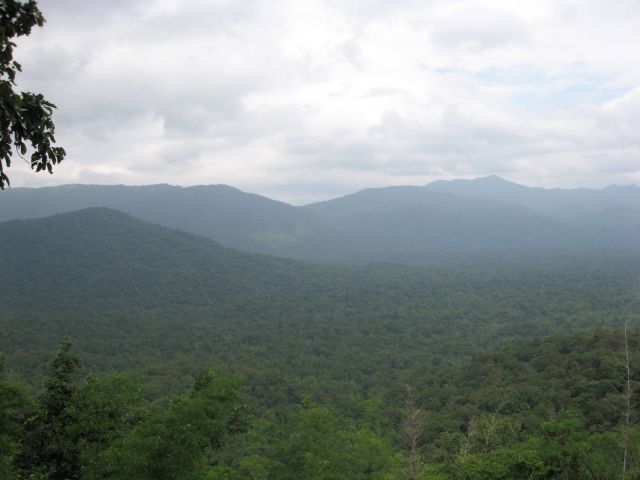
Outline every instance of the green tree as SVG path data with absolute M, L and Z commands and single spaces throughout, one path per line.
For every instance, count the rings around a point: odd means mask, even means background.
M 207 453 L 219 449 L 229 436 L 244 430 L 244 410 L 239 403 L 240 383 L 236 378 L 219 378 L 210 372 L 195 383 L 191 393 L 176 400 L 166 409 L 155 412 L 123 438 L 115 442 L 104 452 L 95 468 L 89 470 L 86 478 L 97 479 L 129 480 L 134 478 L 140 480 L 181 480 L 205 475 L 207 468 Z
M 540 480 L 550 478 L 565 478 L 561 476 L 549 476 L 551 469 L 543 460 L 540 452 L 543 441 L 539 438 L 530 438 L 525 442 L 519 443 L 484 454 L 471 454 L 464 463 L 458 467 L 456 478 L 467 480 L 502 480 L 523 479 Z
M 136 378 L 119 374 L 113 374 L 105 377 L 98 377 L 90 375 L 80 384 L 70 401 L 66 411 L 68 415 L 69 423 L 66 428 L 66 434 L 68 438 L 75 439 L 79 452 L 82 472 L 92 468 L 98 460 L 100 453 L 115 441 L 124 436 L 143 420 L 147 414 L 146 401 L 143 387 Z
M 0 357 L 0 478 L 7 479 L 13 478 L 12 460 L 17 451 L 18 446 L 17 442 L 20 430 L 20 418 L 23 412 L 27 399 L 23 390 L 20 386 L 5 380 L 2 376 L 4 367 L 3 359 Z
M 52 113 L 55 105 L 44 98 L 42 94 L 27 92 L 16 92 L 16 74 L 21 71 L 21 66 L 14 58 L 15 38 L 30 34 L 33 26 L 43 26 L 45 20 L 35 1 L 31 0 L 24 3 L 16 0 L 1 0 L 0 5 L 0 190 L 10 183 L 4 169 L 11 166 L 13 147 L 20 156 L 26 155 L 30 143 L 32 151 L 29 163 L 32 169 L 52 173 L 52 166 L 63 160 L 66 154 L 62 147 L 54 147 L 55 139 L 54 134 L 55 128 L 52 118 Z
M 276 446 L 276 452 L 274 456 L 280 460 L 281 470 L 275 472 L 271 478 L 285 479 L 332 480 L 379 479 L 398 478 L 399 468 L 397 455 L 388 441 L 366 428 L 360 428 L 351 421 L 331 408 L 315 404 L 311 401 L 305 400 L 303 406 L 292 419 L 288 426 L 289 431 Z
M 21 451 L 17 458 L 17 464 L 25 478 L 41 478 L 53 480 L 74 480 L 80 478 L 81 468 L 78 441 L 70 436 L 68 427 L 73 421 L 68 408 L 76 388 L 73 381 L 73 373 L 80 365 L 78 357 L 71 352 L 71 342 L 66 338 L 61 344 L 60 350 L 50 365 L 50 372 L 45 382 L 45 386 L 34 411 L 25 422 L 20 443 Z

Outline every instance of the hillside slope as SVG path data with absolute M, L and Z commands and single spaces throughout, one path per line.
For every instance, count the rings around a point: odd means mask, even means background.
M 92 368 L 136 370 L 162 364 L 158 371 L 184 380 L 204 365 L 221 362 L 247 374 L 265 393 L 283 387 L 277 395 L 330 394 L 348 406 L 350 395 L 369 390 L 388 389 L 398 378 L 424 375 L 425 366 L 467 357 L 481 350 L 498 348 L 518 340 L 618 324 L 625 313 L 637 311 L 637 289 L 640 258 L 624 256 L 595 257 L 552 257 L 547 260 L 435 264 L 425 268 L 386 264 L 346 267 L 322 266 L 235 251 L 198 236 L 153 225 L 109 209 L 91 209 L 39 219 L 0 223 L 0 247 L 3 253 L 0 296 L 0 351 L 7 353 L 10 366 L 31 378 L 65 334 L 74 340 Z
M 157 308 L 163 305 L 181 304 L 192 305 L 214 305 L 219 301 L 239 300 L 237 296 L 275 294 L 284 289 L 288 296 L 297 290 L 299 271 L 312 268 L 293 261 L 239 252 L 202 237 L 144 222 L 120 212 L 104 208 L 92 208 L 35 220 L 17 220 L 0 224 L 0 248 L 3 253 L 3 267 L 0 271 L 0 280 L 3 286 L 0 297 L 4 309 L 21 308 L 27 303 L 61 309 L 85 308 L 108 303 L 131 303 L 135 307 Z

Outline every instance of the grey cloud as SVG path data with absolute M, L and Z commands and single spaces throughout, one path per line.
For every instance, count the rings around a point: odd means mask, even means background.
M 316 168 L 320 166 L 324 169 L 337 169 L 364 170 L 375 169 L 377 165 L 376 160 L 376 149 L 371 143 L 350 139 L 343 139 L 339 140 L 335 137 L 319 138 L 312 136 L 291 135 L 287 138 L 286 149 L 288 154 L 296 158 L 296 163 L 285 168 L 290 169 L 301 169 Z
M 474 51 L 480 51 L 527 43 L 531 40 L 531 36 L 525 23 L 508 11 L 473 6 L 464 9 L 437 22 L 430 31 L 432 39 L 439 45 L 447 49 L 458 49 Z
M 598 166 L 598 170 L 607 174 L 627 174 L 640 171 L 640 146 L 610 151 L 605 154 L 599 153 L 590 153 L 585 156 L 595 162 Z
M 118 173 L 100 173 L 90 169 L 81 169 L 77 177 L 77 183 L 90 184 L 115 184 L 134 185 L 139 184 L 135 176 L 129 175 L 125 175 Z
M 389 20 L 397 18 L 404 18 L 407 12 L 414 12 L 418 10 L 433 9 L 436 5 L 461 3 L 457 0 L 406 0 L 402 1 L 394 0 L 368 0 L 366 3 L 359 0 L 327 0 L 327 4 L 333 8 L 347 12 L 349 18 L 358 23 L 364 23 L 372 21 L 385 20 Z

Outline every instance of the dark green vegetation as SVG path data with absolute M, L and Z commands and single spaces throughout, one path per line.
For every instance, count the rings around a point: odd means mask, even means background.
M 14 58 L 13 50 L 16 46 L 15 41 L 17 37 L 29 35 L 33 27 L 42 27 L 45 20 L 34 0 L 24 2 L 15 0 L 3 0 L 0 4 L 0 190 L 10 183 L 4 169 L 10 167 L 14 148 L 19 156 L 27 155 L 28 147 L 32 149 L 29 162 L 32 169 L 52 173 L 52 166 L 63 160 L 66 154 L 62 147 L 53 147 L 55 126 L 51 117 L 55 105 L 45 99 L 43 95 L 30 92 L 15 92 L 16 76 L 21 70 L 21 66 Z
M 0 225 L 1 281 L 0 349 L 6 354 L 7 372 L 14 381 L 1 384 L 0 453 L 5 468 L 14 465 L 18 476 L 45 472 L 58 461 L 81 473 L 81 478 L 376 479 L 407 478 L 410 432 L 419 433 L 414 458 L 422 478 L 467 479 L 566 478 L 620 478 L 624 379 L 621 327 L 625 320 L 636 326 L 640 320 L 640 257 L 622 252 L 501 261 L 432 262 L 419 267 L 388 264 L 344 267 L 314 265 L 236 251 L 198 236 L 149 224 L 112 210 L 97 208 L 35 220 L 12 221 Z M 119 372 L 121 376 L 80 378 L 43 369 L 65 335 L 71 337 L 87 372 Z M 218 371 L 244 376 L 244 400 L 237 399 L 237 385 L 223 374 L 215 381 L 229 386 L 229 396 L 209 408 L 210 397 L 195 399 L 199 376 L 213 364 Z M 634 478 L 639 444 L 635 423 L 637 400 L 634 396 L 628 478 Z M 410 425 L 405 407 L 406 385 L 413 385 L 421 411 Z M 243 402 L 248 410 L 246 431 L 235 436 L 242 423 L 237 414 Z M 19 377 L 38 391 L 35 397 L 14 386 Z M 213 412 L 201 431 L 189 417 Z M 43 433 L 61 435 L 58 441 L 45 440 L 54 453 L 41 446 Z M 234 418 L 240 423 L 227 431 L 215 422 Z M 122 374 L 135 374 L 145 381 L 145 394 L 136 381 Z M 60 398 L 49 395 L 54 381 L 66 387 L 53 389 Z M 635 334 L 629 347 L 636 354 L 639 348 Z M 32 397 L 25 410 L 19 396 Z M 58 416 L 42 412 L 55 407 Z M 56 429 L 42 422 L 58 421 Z M 62 478 L 46 472 L 44 478 Z
M 120 375 L 101 377 L 88 376 L 81 381 L 73 379 L 80 361 L 71 351 L 70 342 L 64 341 L 59 352 L 52 361 L 41 393 L 29 403 L 19 403 L 27 398 L 15 386 L 6 382 L 0 383 L 0 399 L 8 398 L 11 403 L 4 403 L 0 419 L 7 428 L 0 453 L 0 468 L 4 479 L 16 478 L 72 480 L 81 479 L 168 479 L 203 478 L 210 469 L 206 458 L 209 452 L 219 448 L 228 437 L 245 429 L 245 413 L 239 402 L 240 386 L 237 379 L 217 377 L 212 371 L 200 377 L 188 393 L 176 398 L 166 407 L 150 412 L 141 385 L 133 378 Z
M 344 197 L 303 207 L 296 207 L 221 185 L 183 188 L 161 185 L 140 187 L 80 185 L 38 189 L 16 189 L 3 194 L 0 220 L 41 217 L 89 207 L 109 207 L 125 212 L 144 220 L 202 235 L 228 246 L 242 250 L 308 260 L 390 261 L 425 260 L 493 255 L 509 255 L 520 258 L 544 255 L 563 255 L 569 252 L 617 251 L 638 253 L 640 247 L 640 189 L 636 187 L 611 187 L 601 190 L 576 189 L 571 190 L 528 188 L 493 177 L 468 181 L 438 182 L 422 187 L 396 187 L 369 189 Z
M 493 354 L 480 355 L 457 365 L 430 369 L 429 379 L 419 387 L 421 405 L 417 459 L 419 473 L 415 478 L 430 479 L 619 479 L 623 460 L 624 371 L 623 337 L 619 331 L 604 330 L 593 334 L 554 337 Z M 249 435 L 236 438 L 227 448 L 233 466 L 229 478 L 414 478 L 406 473 L 410 455 L 407 443 L 407 411 L 398 397 L 395 407 L 376 411 L 371 401 L 355 425 L 328 408 L 301 406 L 294 414 L 294 424 L 278 428 L 267 422 L 257 425 Z M 300 471 L 291 471 L 291 442 L 313 436 L 313 444 L 300 448 L 307 457 L 325 459 L 325 474 L 300 475 Z M 626 479 L 640 476 L 640 428 L 631 426 Z M 341 437 L 347 433 L 362 436 L 361 443 L 342 444 Z M 630 348 L 637 353 L 639 337 L 633 336 Z M 384 418 L 394 410 L 395 421 L 385 425 Z M 633 396 L 631 411 L 637 412 L 640 400 Z M 343 465 L 350 465 L 353 469 L 343 476 Z M 295 422 L 301 417 L 307 421 L 301 425 Z M 270 472 L 261 477 L 252 472 Z M 634 383 L 640 378 L 636 371 Z
M 497 353 L 480 355 L 456 365 L 433 368 L 430 381 L 422 385 L 418 427 L 417 476 L 407 475 L 406 433 L 411 432 L 401 397 L 388 404 L 381 399 L 353 399 L 363 410 L 354 416 L 307 399 L 267 410 L 252 419 L 243 404 L 237 379 L 207 373 L 166 406 L 152 409 L 144 398 L 142 387 L 134 377 L 120 375 L 90 376 L 81 381 L 72 378 L 78 362 L 65 342 L 51 364 L 41 394 L 30 402 L 18 387 L 5 381 L 0 383 L 2 437 L 0 463 L 5 478 L 106 479 L 299 479 L 390 479 L 411 478 L 434 479 L 619 479 L 623 452 L 623 433 L 620 427 L 624 412 L 624 338 L 619 331 L 602 330 L 594 334 L 554 337 Z M 639 478 L 640 429 L 634 425 L 629 430 L 627 478 Z M 630 338 L 630 350 L 637 353 L 640 337 Z M 632 396 L 631 410 L 637 411 L 640 401 Z

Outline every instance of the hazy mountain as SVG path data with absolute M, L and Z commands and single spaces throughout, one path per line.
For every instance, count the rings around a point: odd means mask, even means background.
M 516 255 L 561 252 L 589 249 L 638 250 L 640 246 L 640 188 L 614 186 L 600 190 L 578 189 L 573 190 L 530 188 L 492 176 L 473 180 L 438 181 L 423 187 L 395 187 L 368 189 L 343 197 L 302 207 L 297 207 L 222 185 L 183 188 L 161 185 L 139 187 L 74 185 L 37 189 L 14 189 L 0 193 L 0 220 L 40 217 L 90 207 L 106 207 L 120 210 L 143 220 L 201 235 L 240 250 L 308 260 L 407 260 L 466 255 Z
M 597 224 L 600 218 L 605 218 L 608 211 L 625 210 L 631 215 L 607 219 L 610 225 L 627 226 L 640 223 L 640 188 L 633 186 L 610 186 L 601 190 L 583 188 L 575 189 L 548 189 L 527 187 L 510 182 L 495 175 L 471 180 L 436 181 L 424 187 L 426 190 L 450 193 L 467 197 L 499 200 L 516 203 L 561 221 L 577 225 L 588 225 L 593 222 Z
M 35 218 L 92 207 L 105 207 L 119 210 L 144 220 L 202 235 L 232 247 L 252 252 L 276 254 L 286 252 L 292 256 L 305 256 L 304 252 L 316 250 L 321 244 L 325 248 L 338 240 L 340 236 L 324 226 L 318 225 L 303 212 L 290 205 L 223 185 L 198 186 L 185 188 L 166 185 L 158 185 L 134 187 L 126 186 L 69 185 L 65 186 L 34 189 L 13 189 L 2 192 L 0 214 L 0 221 L 15 219 Z
M 344 197 L 303 207 L 305 211 L 311 212 L 324 222 L 343 232 L 359 250 L 361 255 L 403 257 L 438 256 L 444 254 L 526 252 L 572 247 L 577 231 L 520 205 L 488 199 L 474 200 L 444 192 L 433 192 L 420 187 L 388 187 L 376 189 L 369 189 Z

